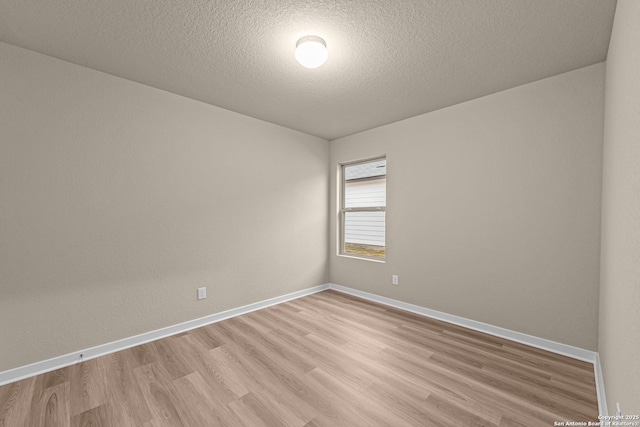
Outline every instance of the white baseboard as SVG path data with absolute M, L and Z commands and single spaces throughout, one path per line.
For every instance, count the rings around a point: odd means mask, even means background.
M 604 384 L 603 375 L 599 356 L 600 355 L 596 354 L 596 360 L 594 363 L 594 371 L 596 388 L 598 403 L 599 412 L 600 416 L 607 417 L 608 415 L 608 410 L 606 402 L 606 398 Z
M 131 337 L 68 354 L 5 371 L 0 372 L 0 386 L 65 367 L 81 361 L 85 361 L 170 336 L 264 308 L 309 295 L 328 289 L 329 285 L 325 284 L 288 294 L 225 311 L 201 318 L 145 333 Z
M 9 370 L 0 372 L 0 386 L 65 367 L 81 361 L 85 361 L 204 326 L 274 305 L 330 289 L 389 306 L 474 330 L 594 364 L 596 387 L 600 415 L 608 415 L 602 373 L 598 353 L 591 351 L 495 326 L 411 304 L 332 283 L 328 283 L 222 312 L 201 318 L 116 341 Z
M 606 401 L 602 373 L 598 353 L 596 352 L 541 338 L 480 322 L 415 305 L 370 293 L 335 284 L 329 282 L 328 287 L 334 290 L 382 304 L 456 325 L 530 346 L 594 364 L 594 369 L 596 384 L 596 390 L 600 415 L 607 415 Z

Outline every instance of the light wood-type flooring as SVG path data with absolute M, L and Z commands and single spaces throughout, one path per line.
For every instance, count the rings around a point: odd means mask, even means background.
M 194 330 L 0 387 L 0 427 L 47 426 L 142 427 L 262 426 L 553 426 L 554 421 L 577 421 L 598 420 L 593 365 L 335 292 L 325 291 Z

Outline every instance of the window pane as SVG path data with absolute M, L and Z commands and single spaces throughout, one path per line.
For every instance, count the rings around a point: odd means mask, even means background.
M 345 173 L 344 177 L 346 181 L 365 178 L 378 177 L 386 175 L 386 159 L 382 159 L 369 162 L 345 166 Z
M 344 221 L 344 253 L 349 254 L 381 257 L 385 257 L 385 212 L 376 211 L 372 212 L 345 212 Z
M 345 166 L 344 171 L 344 177 L 345 181 L 344 186 L 344 208 L 372 207 L 382 207 L 386 206 L 386 159 L 371 162 L 353 165 Z
M 386 207 L 386 177 L 360 181 L 346 181 L 344 189 L 345 193 L 345 208 L 370 207 Z

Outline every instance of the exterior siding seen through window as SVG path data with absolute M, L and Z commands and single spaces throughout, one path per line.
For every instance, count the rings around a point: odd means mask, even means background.
M 386 197 L 386 159 L 378 159 L 371 161 L 342 166 L 342 182 L 343 194 L 341 202 L 341 220 L 342 230 L 341 253 L 354 256 L 370 257 L 379 259 L 385 257 L 385 219 Z

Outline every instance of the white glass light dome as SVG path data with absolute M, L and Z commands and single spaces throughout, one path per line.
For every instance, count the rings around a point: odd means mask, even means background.
M 297 61 L 306 68 L 316 68 L 322 65 L 328 59 L 328 53 L 325 42 L 322 38 L 315 36 L 305 36 L 298 40 L 296 44 L 295 56 Z

